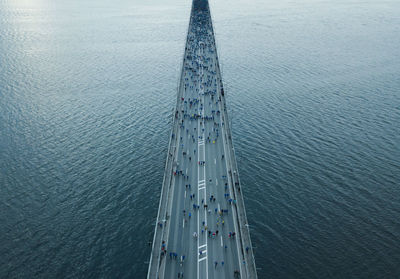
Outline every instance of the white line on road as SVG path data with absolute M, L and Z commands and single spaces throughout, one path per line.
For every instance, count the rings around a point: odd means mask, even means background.
M 206 244 L 202 245 L 198 247 L 200 249 L 206 246 Z
M 185 225 L 185 219 L 183 219 L 183 229 Z
M 206 104 L 205 103 L 204 98 L 204 90 L 200 85 L 202 83 L 203 79 L 204 71 L 202 63 L 201 65 L 202 60 L 198 59 L 199 72 L 199 93 L 202 97 L 202 103 Z M 202 134 L 202 139 L 203 140 L 199 141 L 198 147 L 199 153 L 199 161 L 200 159 L 200 146 L 204 146 L 202 149 L 203 152 L 202 157 L 204 161 L 206 161 L 204 140 L 204 129 Z M 206 269 L 205 267 L 206 274 L 205 278 L 208 279 L 208 260 L 206 260 Z M 204 211 L 204 218 L 206 225 L 207 223 L 207 214 L 205 209 Z M 200 115 L 204 115 L 205 113 L 205 107 L 202 107 L 200 114 Z M 206 198 L 207 194 L 207 190 L 204 184 L 204 198 Z M 200 131 L 200 126 L 202 126 L 205 130 L 205 121 L 204 123 L 198 127 L 198 134 Z M 204 166 L 203 171 L 203 176 L 205 179 L 206 175 L 206 169 Z M 201 53 L 201 43 L 199 43 L 199 56 Z M 205 244 L 207 248 L 208 241 L 207 236 L 205 239 Z M 197 276 L 199 279 L 199 269 L 198 272 Z
M 218 187 L 218 179 L 216 179 L 216 184 Z
M 185 189 L 184 197 L 186 200 L 187 191 Z
M 204 258 L 199 259 L 199 262 L 204 260 L 208 258 L 206 257 L 202 257 Z
M 214 161 L 216 165 L 216 157 L 214 160 Z
M 223 239 L 221 234 L 221 247 L 223 247 Z

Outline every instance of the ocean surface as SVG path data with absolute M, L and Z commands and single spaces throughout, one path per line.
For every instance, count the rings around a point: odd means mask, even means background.
M 83 0 L 0 0 L 0 278 L 145 278 L 157 212 L 171 123 L 191 4 L 191 0 Z M 396 0 L 331 0 L 273 0 L 210 0 L 237 158 L 255 253 L 259 278 L 400 278 L 400 2 Z

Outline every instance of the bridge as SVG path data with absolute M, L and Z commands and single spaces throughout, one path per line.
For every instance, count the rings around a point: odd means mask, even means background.
M 176 108 L 173 114 L 173 127 L 171 133 L 159 206 L 147 278 L 151 279 L 166 278 L 203 278 L 207 279 L 222 278 L 257 278 L 255 263 L 248 225 L 231 135 L 226 106 L 225 93 L 223 88 L 208 0 L 193 0 L 180 80 L 177 97 Z

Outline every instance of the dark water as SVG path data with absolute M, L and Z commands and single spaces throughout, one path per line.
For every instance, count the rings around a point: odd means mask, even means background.
M 163 1 L 0 0 L 0 278 L 145 278 L 150 250 L 147 243 L 152 237 L 157 211 L 169 132 L 191 3 L 183 0 Z M 234 141 L 252 236 L 260 278 L 400 278 L 400 1 L 292 1 L 232 0 L 228 1 L 210 1 L 232 123 Z

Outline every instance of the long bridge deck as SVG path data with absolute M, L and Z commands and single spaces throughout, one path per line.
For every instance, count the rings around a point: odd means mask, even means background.
M 253 253 L 237 168 L 226 109 L 224 89 L 222 83 L 209 7 L 207 0 L 193 0 L 190 20 L 174 117 L 173 128 L 171 135 L 153 244 L 148 273 L 149 278 L 257 278 Z

